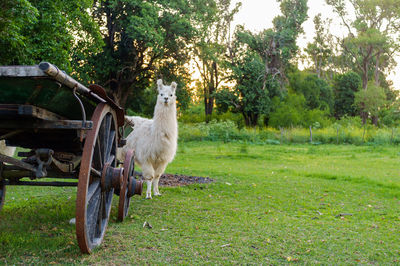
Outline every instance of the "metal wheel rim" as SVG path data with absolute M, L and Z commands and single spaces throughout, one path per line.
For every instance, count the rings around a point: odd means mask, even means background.
M 97 107 L 92 117 L 93 125 L 93 129 L 87 133 L 83 151 L 78 184 L 76 210 L 76 233 L 80 249 L 84 253 L 89 253 L 102 242 L 107 227 L 111 209 L 113 190 L 103 191 L 101 187 L 101 180 L 92 173 L 91 168 L 93 167 L 101 173 L 103 167 L 109 161 L 114 168 L 116 165 L 117 134 L 116 113 L 107 105 L 101 102 Z
M 130 202 L 130 198 L 128 195 L 129 176 L 133 176 L 134 170 L 133 150 L 128 150 L 125 156 L 123 167 L 124 166 L 123 182 L 119 196 L 118 217 L 118 221 L 122 222 L 124 219 L 128 214 Z

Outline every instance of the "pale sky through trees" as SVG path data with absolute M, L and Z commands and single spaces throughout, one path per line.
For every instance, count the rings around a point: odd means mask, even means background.
M 280 10 L 279 3 L 274 0 L 232 0 L 232 6 L 238 2 L 242 2 L 242 7 L 236 15 L 233 22 L 232 29 L 237 25 L 240 24 L 244 25 L 246 29 L 256 32 L 272 27 L 272 20 L 281 13 Z M 324 0 L 308 0 L 309 9 L 307 22 L 303 23 L 303 27 L 305 34 L 301 35 L 297 40 L 297 44 L 302 50 L 306 47 L 307 43 L 312 41 L 315 34 L 313 19 L 318 13 L 322 13 L 322 19 L 332 18 L 331 33 L 335 36 L 341 37 L 347 34 L 347 30 L 340 24 L 341 22 L 340 18 L 335 14 L 333 12 L 332 8 L 326 4 Z M 395 89 L 400 89 L 400 65 L 399 65 L 388 75 L 388 79 L 393 81 Z M 395 59 L 398 64 L 400 64 L 400 56 L 396 56 Z M 398 73 L 397 77 L 395 73 Z

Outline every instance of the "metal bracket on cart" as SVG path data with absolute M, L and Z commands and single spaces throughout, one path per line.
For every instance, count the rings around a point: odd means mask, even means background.
M 50 149 L 38 149 L 35 151 L 36 155 L 36 161 L 38 165 L 36 172 L 36 178 L 40 178 L 46 176 L 47 176 L 47 172 L 46 167 L 50 165 L 52 161 L 52 156 L 54 153 L 54 151 Z

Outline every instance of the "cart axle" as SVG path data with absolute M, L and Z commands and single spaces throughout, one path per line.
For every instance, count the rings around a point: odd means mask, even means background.
M 76 187 L 78 183 L 76 182 L 62 182 L 58 181 L 50 182 L 37 181 L 39 182 L 29 181 L 20 181 L 12 182 L 6 181 L 5 184 L 8 185 L 18 185 L 37 186 L 46 186 L 65 187 Z

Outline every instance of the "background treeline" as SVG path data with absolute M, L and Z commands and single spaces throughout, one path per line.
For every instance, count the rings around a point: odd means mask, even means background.
M 395 66 L 394 56 L 399 52 L 400 0 L 325 0 L 341 20 L 345 31 L 344 37 L 334 36 L 330 33 L 331 19 L 323 18 L 321 14 L 313 18 L 316 33 L 314 39 L 301 51 L 295 41 L 303 32 L 302 23 L 308 19 L 307 0 L 280 0 L 281 15 L 274 18 L 272 27 L 259 32 L 252 32 L 241 26 L 232 29 L 231 25 L 235 15 L 240 10 L 241 4 L 232 5 L 230 0 L 61 0 L 3 0 L 0 4 L 0 65 L 25 64 L 36 64 L 42 61 L 50 61 L 85 83 L 97 83 L 105 87 L 117 103 L 126 108 L 128 114 L 152 115 L 155 98 L 154 81 L 161 77 L 167 82 L 178 81 L 178 98 L 179 120 L 184 123 L 207 123 L 192 126 L 191 130 L 204 127 L 211 121 L 234 121 L 229 125 L 239 132 L 244 127 L 270 128 L 268 132 L 279 132 L 262 139 L 283 140 L 285 133 L 298 128 L 332 131 L 332 136 L 321 142 L 339 142 L 339 134 L 344 143 L 349 120 L 352 129 L 358 128 L 362 142 L 373 141 L 377 138 L 367 132 L 383 133 L 374 127 L 385 129 L 386 143 L 396 143 L 396 128 L 400 121 L 398 94 L 386 76 Z

